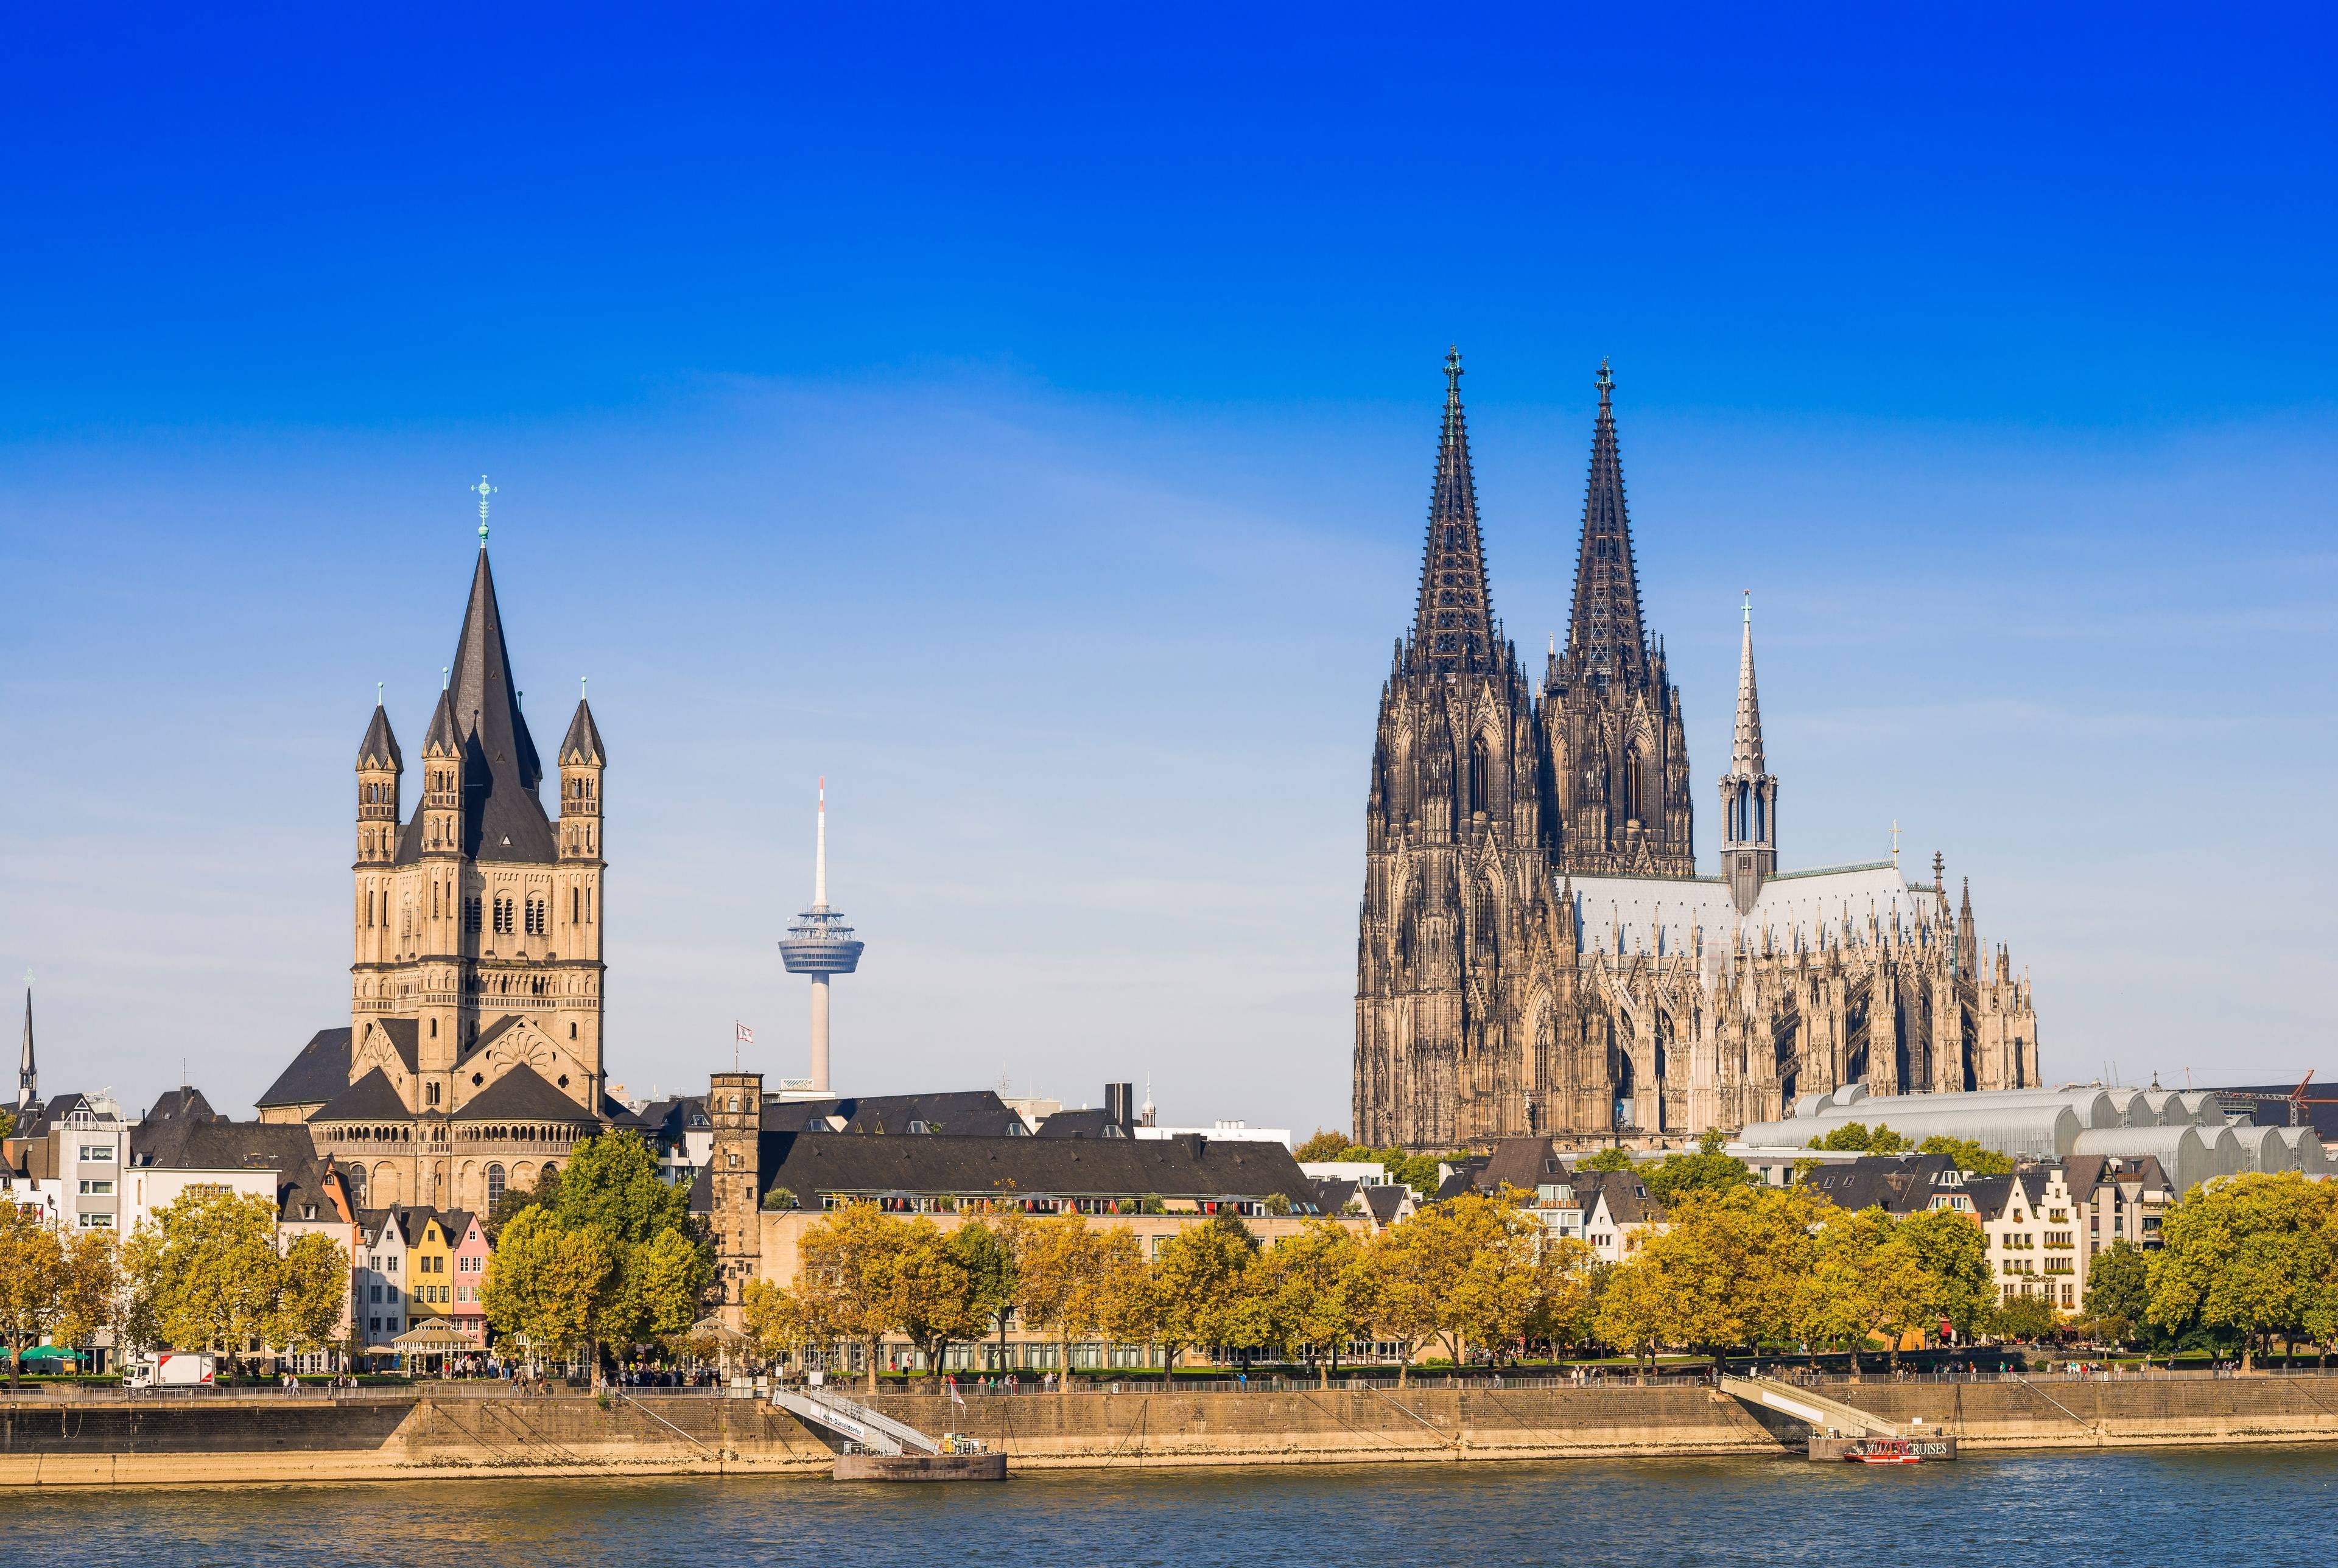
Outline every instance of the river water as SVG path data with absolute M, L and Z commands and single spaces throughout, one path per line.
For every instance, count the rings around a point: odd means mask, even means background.
M 759 1563 L 1120 1564 L 1184 1568 L 1272 1563 L 1375 1568 L 1563 1563 L 1574 1568 L 1820 1563 L 2017 1568 L 2028 1564 L 2282 1564 L 2327 1562 L 2338 1535 L 2338 1446 L 1988 1455 L 1894 1470 L 1767 1458 L 1034 1474 L 995 1486 L 850 1485 L 808 1479 L 475 1482 L 0 1494 L 0 1563 L 64 1568 L 310 1563 L 519 1568 L 604 1562 L 653 1568 Z

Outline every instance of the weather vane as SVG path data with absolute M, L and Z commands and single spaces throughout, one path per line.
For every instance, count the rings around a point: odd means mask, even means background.
M 1449 347 L 1449 353 L 1445 361 L 1445 372 L 1449 377 L 1449 389 L 1458 389 L 1458 378 L 1463 372 L 1457 344 Z
M 469 489 L 479 497 L 479 520 L 478 535 L 483 545 L 487 541 L 489 531 L 488 524 L 489 497 L 496 492 L 496 487 L 490 485 L 486 475 L 482 475 L 479 483 Z
M 1608 359 L 1604 356 L 1595 384 L 1604 397 L 1611 391 L 1614 382 L 1610 371 Z

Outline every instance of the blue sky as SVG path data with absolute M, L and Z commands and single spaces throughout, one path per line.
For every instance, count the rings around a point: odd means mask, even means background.
M 771 946 L 809 890 L 811 780 L 831 779 L 835 894 L 871 946 L 837 996 L 839 1074 L 856 1089 L 997 1084 L 1093 1101 L 1106 1079 L 1153 1077 L 1164 1117 L 1343 1125 L 1363 784 L 1379 680 L 1410 610 L 1447 343 L 1461 345 L 1497 609 L 1523 649 L 1562 631 L 1598 359 L 1612 355 L 1645 600 L 1685 691 L 1700 808 L 1724 764 L 1738 590 L 1751 587 L 1791 865 L 1940 850 L 2036 981 L 2048 1073 L 2280 1078 L 2323 1059 L 2333 932 L 2320 868 L 2338 696 L 2331 619 L 2338 304 L 2331 24 L 2306 9 L 1960 12 L 1528 10 L 1007 11 L 388 12 L 30 17 L 0 64 L 0 965 L 37 972 L 47 1088 L 109 1086 L 140 1104 L 187 1069 L 221 1103 L 245 1105 L 311 1030 L 345 1017 L 351 761 L 377 680 L 411 746 L 452 643 L 474 542 L 465 485 L 494 475 L 497 580 L 540 741 L 589 674 L 612 763 L 611 1073 L 634 1089 L 702 1082 L 746 1018 L 774 1074 L 800 1071 L 805 1000 Z

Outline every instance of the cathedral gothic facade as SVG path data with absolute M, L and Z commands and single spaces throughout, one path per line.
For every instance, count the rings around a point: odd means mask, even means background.
M 604 872 L 602 814 L 605 752 L 589 706 L 580 698 L 557 753 L 559 815 L 548 816 L 539 794 L 546 772 L 525 717 L 505 638 L 484 530 L 455 654 L 421 745 L 419 800 L 405 811 L 402 752 L 386 711 L 376 706 L 356 758 L 349 1025 L 319 1030 L 258 1103 L 262 1120 L 306 1122 L 318 1151 L 349 1172 L 366 1207 L 399 1203 L 486 1211 L 508 1186 L 525 1188 L 624 1111 L 606 1095 L 603 1063 Z
M 1856 1081 L 1876 1094 L 2022 1088 L 2040 1083 L 2029 982 L 1978 939 L 1968 887 L 1953 906 L 1936 856 L 1930 883 L 1906 881 L 1893 860 L 1805 871 L 1778 870 L 1778 780 L 1766 770 L 1747 609 L 1730 770 L 1719 782 L 1720 876 L 1695 873 L 1693 796 L 1680 694 L 1642 615 L 1607 370 L 1603 363 L 1571 612 L 1565 646 L 1551 649 L 1537 691 L 1494 615 L 1455 356 L 1451 356 L 1415 622 L 1396 648 L 1381 697 L 1366 808 L 1366 874 L 1360 915 L 1353 1072 L 1354 1136 L 1366 1144 L 1436 1151 L 1514 1135 L 1692 1134 L 1781 1115 L 1798 1100 Z

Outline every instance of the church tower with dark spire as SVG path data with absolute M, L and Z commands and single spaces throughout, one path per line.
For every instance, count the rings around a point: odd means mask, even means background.
M 545 772 L 522 707 L 487 549 L 484 479 L 478 550 L 456 646 L 421 740 L 419 795 L 411 816 L 401 816 L 402 757 L 386 710 L 378 701 L 359 748 L 353 956 L 346 1054 L 329 1067 L 311 1054 L 334 1050 L 333 1031 L 323 1032 L 261 1102 L 263 1115 L 307 1121 L 319 1151 L 343 1164 L 368 1207 L 398 1203 L 486 1210 L 509 1186 L 527 1186 L 607 1120 L 603 1066 L 602 838 L 604 745 L 590 710 L 580 701 L 560 754 L 564 797 L 556 821 L 539 796 Z
M 1490 1064 L 1518 1060 L 1510 1036 L 1517 1008 L 1498 998 L 1525 984 L 1536 934 L 1551 909 L 1541 850 L 1543 784 L 1531 685 L 1494 616 L 1459 383 L 1462 371 L 1459 354 L 1450 352 L 1414 623 L 1395 649 L 1384 687 L 1366 801 L 1367 877 L 1359 916 L 1355 1135 L 1371 1143 L 1431 1144 L 1468 1135 L 1480 1101 L 1502 1107 L 1495 1115 L 1530 1120 L 1531 1075 Z
M 1612 405 L 1613 379 L 1604 360 L 1596 381 L 1598 401 L 1571 612 L 1565 646 L 1549 658 L 1543 695 L 1555 856 L 1562 873 L 1682 877 L 1695 875 L 1691 792 L 1679 694 L 1670 684 L 1661 642 L 1651 643 L 1643 617 Z

